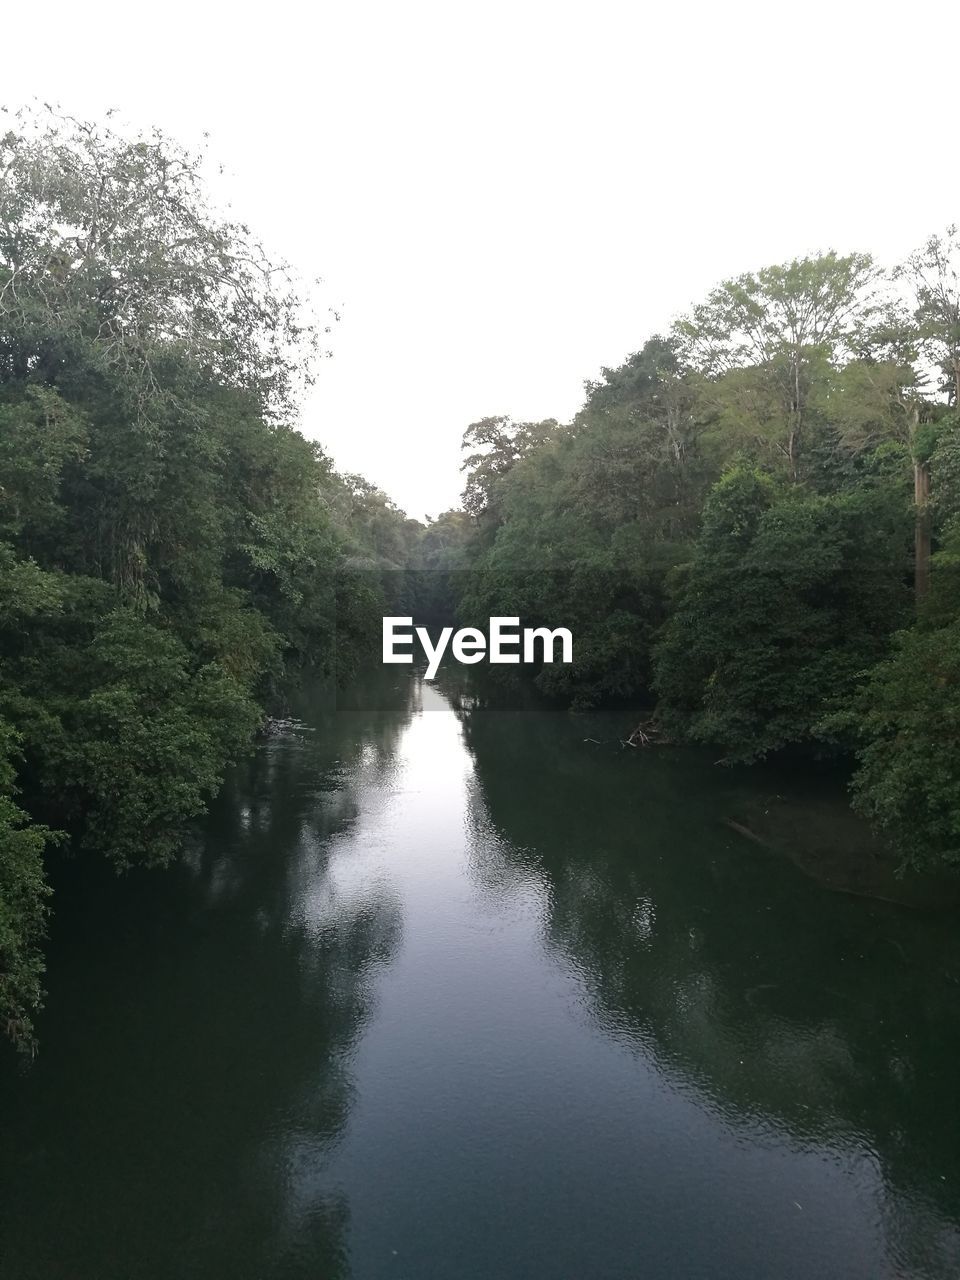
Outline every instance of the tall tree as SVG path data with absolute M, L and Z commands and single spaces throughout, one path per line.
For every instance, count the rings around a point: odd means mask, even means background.
M 756 411 L 762 435 L 772 430 L 794 482 L 801 477 L 801 455 L 812 381 L 818 367 L 856 352 L 875 309 L 879 270 L 867 254 L 841 256 L 832 251 L 739 276 L 720 285 L 675 328 L 687 361 L 723 386 L 747 387 L 763 407 Z M 743 371 L 750 371 L 753 378 L 743 379 Z
M 348 489 L 320 450 L 290 425 L 318 338 L 288 273 L 270 259 L 248 229 L 209 208 L 201 178 L 201 161 L 158 133 L 130 139 L 101 126 L 43 112 L 20 117 L 0 142 L 0 862 L 0 1012 L 15 1038 L 28 1043 L 30 1009 L 39 1000 L 39 938 L 47 905 L 41 855 L 53 827 L 67 833 L 74 848 L 106 856 L 118 867 L 165 864 L 178 852 L 187 823 L 219 787 L 226 765 L 246 749 L 283 666 L 311 663 L 329 671 L 350 664 L 376 635 L 383 594 L 367 579 L 342 573 L 361 521 L 338 503 Z M 379 498 L 368 505 L 388 534 L 406 519 Z
M 463 497 L 464 508 L 475 518 L 491 528 L 496 526 L 500 503 L 500 484 L 520 459 L 555 435 L 559 428 L 555 419 L 539 422 L 517 422 L 506 416 L 489 416 L 470 424 L 463 435 L 462 448 L 471 451 L 464 458 L 462 469 L 468 471 Z
M 911 300 L 919 348 L 938 375 L 940 396 L 953 408 L 960 408 L 960 231 L 952 224 L 944 234 L 932 236 L 897 269 L 894 276 L 906 284 Z M 924 599 L 929 589 L 931 548 L 931 485 L 930 458 L 935 442 L 930 432 L 922 435 L 918 432 L 914 451 L 916 527 L 916 588 L 918 599 Z

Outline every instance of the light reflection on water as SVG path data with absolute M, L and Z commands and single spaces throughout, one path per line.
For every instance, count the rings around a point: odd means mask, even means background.
M 0 1279 L 229 1276 L 594 1278 L 945 1277 L 960 1273 L 960 1161 L 954 1128 L 958 944 L 956 922 L 832 895 L 721 827 L 730 785 L 694 755 L 589 752 L 573 718 L 545 712 L 498 712 L 391 672 L 330 709 L 304 695 L 300 717 L 263 743 L 248 767 L 238 769 L 182 868 L 117 882 L 63 874 L 39 1059 L 30 1070 L 0 1076 Z

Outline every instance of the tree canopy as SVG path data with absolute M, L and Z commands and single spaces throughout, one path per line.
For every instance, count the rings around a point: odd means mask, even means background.
M 474 521 L 458 608 L 470 623 L 488 614 L 520 614 L 524 625 L 569 625 L 577 638 L 573 669 L 544 668 L 535 677 L 542 690 L 581 706 L 612 698 L 643 703 L 669 740 L 708 743 L 730 761 L 751 761 L 785 748 L 854 755 L 859 762 L 852 799 L 908 861 L 920 867 L 955 861 L 960 802 L 951 783 L 955 680 L 949 671 L 960 607 L 958 541 L 960 243 L 953 227 L 891 270 L 882 270 L 868 254 L 828 252 L 747 273 L 719 285 L 662 335 L 586 385 L 584 406 L 570 424 L 513 425 L 506 419 L 484 419 L 466 431 L 466 508 Z
M 0 141 L 0 941 L 0 1013 L 14 1038 L 28 1046 L 41 977 L 39 947 L 48 900 L 42 852 L 59 839 L 121 867 L 163 865 L 178 853 L 186 825 L 219 787 L 225 768 L 244 751 L 285 671 L 308 665 L 332 677 L 353 669 L 373 645 L 386 599 L 383 572 L 403 559 L 417 528 L 381 492 L 336 472 L 321 448 L 296 430 L 297 392 L 310 377 L 321 335 L 288 269 L 272 260 L 246 225 L 220 217 L 206 198 L 201 161 L 159 133 L 132 139 L 100 126 L 45 111 L 18 117 Z

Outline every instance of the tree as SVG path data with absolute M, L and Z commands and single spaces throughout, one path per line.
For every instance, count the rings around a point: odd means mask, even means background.
M 896 270 L 895 277 L 906 284 L 911 297 L 916 343 L 923 354 L 940 374 L 940 396 L 954 409 L 960 407 L 960 235 L 956 226 L 949 226 L 943 236 L 933 235 Z M 930 458 L 936 438 L 931 432 L 918 433 L 917 447 L 914 451 L 915 472 L 916 542 L 916 589 L 918 600 L 923 600 L 929 590 L 931 549 L 931 491 Z
M 618 368 L 602 370 L 602 379 L 587 384 L 587 401 L 568 428 L 553 422 L 515 425 L 504 419 L 486 419 L 472 426 L 465 437 L 466 446 L 486 445 L 465 460 L 469 471 L 467 497 L 481 524 L 472 552 L 473 573 L 464 576 L 460 614 L 470 624 L 494 614 L 522 616 L 525 626 L 557 625 L 560 618 L 577 636 L 573 667 L 546 666 L 535 675 L 540 688 L 581 705 L 638 693 L 648 685 L 650 643 L 663 614 L 665 575 L 694 533 L 700 495 L 710 472 L 700 450 L 703 426 L 696 412 L 696 394 L 670 342 L 655 336 Z
M 919 338 L 925 352 L 938 369 L 942 377 L 941 390 L 948 402 L 955 406 L 960 405 L 960 228 L 951 224 L 943 235 L 933 235 L 896 270 L 895 276 L 906 284 L 911 294 Z
M 731 386 L 760 399 L 753 412 L 761 438 L 770 434 L 787 462 L 790 477 L 796 482 L 801 477 L 801 455 L 812 384 L 824 363 L 834 362 L 856 352 L 875 308 L 879 272 L 868 254 L 841 256 L 832 251 L 739 276 L 718 286 L 675 327 L 684 357 L 721 388 L 720 407 L 725 403 L 722 391 Z
M 660 696 L 658 711 L 671 734 L 724 747 L 730 761 L 752 761 L 791 744 L 822 742 L 821 721 L 835 700 L 850 692 L 857 674 L 883 654 L 887 635 L 903 617 L 903 571 L 906 512 L 900 493 L 883 479 L 848 493 L 824 497 L 781 488 L 756 468 L 738 467 L 724 476 L 709 496 L 695 553 L 678 586 L 674 607 L 655 651 L 655 686 Z
M 244 224 L 217 217 L 207 202 L 202 177 L 203 156 L 186 151 L 158 132 L 131 140 L 105 126 L 85 122 L 46 109 L 38 113 L 20 111 L 0 143 L 0 324 L 0 377 L 72 384 L 94 368 L 124 383 L 130 406 L 140 421 L 151 419 L 151 404 L 172 394 L 159 369 L 173 351 L 212 379 L 252 391 L 265 411 L 289 412 L 296 389 L 306 372 L 303 353 L 318 340 L 288 268 L 273 261 Z
M 518 423 L 507 417 L 485 417 L 471 424 L 464 433 L 462 444 L 464 450 L 473 449 L 463 460 L 462 468 L 468 472 L 463 498 L 464 507 L 476 520 L 483 520 L 488 527 L 494 526 L 498 517 L 500 484 L 520 459 L 550 439 L 559 429 L 556 421 L 552 419 L 536 423 Z
M 383 586 L 343 572 L 363 522 L 339 501 L 351 486 L 335 475 L 328 458 L 291 426 L 298 387 L 309 379 L 318 337 L 288 272 L 270 259 L 248 228 L 211 210 L 201 180 L 201 161 L 158 133 L 131 139 L 99 126 L 47 112 L 18 118 L 0 144 L 0 716 L 9 728 L 0 749 L 0 1015 L 22 1039 L 39 996 L 39 944 L 47 905 L 41 855 L 54 825 L 80 850 L 106 857 L 118 868 L 165 865 L 176 855 L 188 825 L 219 787 L 226 767 L 244 751 L 283 672 L 304 664 L 329 672 L 351 667 L 377 634 Z M 379 496 L 365 505 L 381 542 L 404 527 L 404 517 Z
M 43 857 L 46 847 L 56 839 L 56 835 L 30 819 L 14 800 L 18 736 L 7 722 L 0 720 L 0 1013 L 6 1033 L 21 1049 L 29 1049 L 34 1044 L 32 1014 L 40 1005 L 43 967 L 41 945 L 44 934 L 50 891 L 44 878 Z
M 922 627 L 899 634 L 893 654 L 871 671 L 841 717 L 835 721 L 859 740 L 858 767 L 852 786 L 854 807 L 889 839 L 906 865 L 919 870 L 960 869 L 960 621 L 955 619 L 943 627 Z
M 38 620 L 55 615 L 62 606 L 62 586 L 57 576 L 43 571 L 35 562 L 18 557 L 12 547 L 0 541 L 0 677 L 0 1024 L 20 1049 L 30 1049 L 33 1044 L 32 1015 L 40 1005 L 43 964 L 41 947 L 47 918 L 49 891 L 44 874 L 44 853 L 61 835 L 33 819 L 19 801 L 17 779 L 22 756 L 22 737 L 3 710 L 3 694 L 7 681 L 7 660 L 12 648 L 26 640 Z

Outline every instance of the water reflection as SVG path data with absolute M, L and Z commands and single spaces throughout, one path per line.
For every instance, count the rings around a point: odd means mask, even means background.
M 271 738 L 231 779 L 183 866 L 160 875 L 91 881 L 91 868 L 63 868 L 48 979 L 49 1006 L 41 1022 L 42 1054 L 23 1076 L 4 1072 L 0 1111 L 0 1277 L 256 1276 L 298 1274 L 346 1276 L 349 1205 L 343 1191 L 322 1178 L 325 1157 L 341 1137 L 351 1104 L 350 1056 L 375 1007 L 375 975 L 396 951 L 402 934 L 399 901 L 383 880 L 359 885 L 350 875 L 344 851 L 360 814 L 359 791 L 390 787 L 397 741 L 411 713 L 406 692 L 364 714 L 319 713 L 313 727 Z
M 163 875 L 94 881 L 89 867 L 63 871 L 40 1058 L 24 1075 L 0 1070 L 0 1280 L 178 1280 L 182 1277 L 463 1280 L 787 1280 L 955 1276 L 959 1270 L 960 1172 L 953 1119 L 960 945 L 952 917 L 943 919 L 825 893 L 790 865 L 737 838 L 718 821 L 758 787 L 691 754 L 617 752 L 582 741 L 616 739 L 618 723 L 498 709 L 457 686 L 432 687 L 390 668 L 367 678 L 335 706 L 306 690 L 286 723 L 234 775 L 183 865 Z
M 960 952 L 955 920 L 828 893 L 768 852 L 741 842 L 720 824 L 736 804 L 744 780 L 685 752 L 606 752 L 586 743 L 583 723 L 557 714 L 495 712 L 468 703 L 459 710 L 476 767 L 472 869 L 486 890 L 509 894 L 519 880 L 542 882 L 547 945 L 580 976 L 598 1026 L 648 1059 L 680 1090 L 689 1090 L 753 1143 L 789 1141 L 793 1149 L 826 1153 L 857 1176 L 879 1175 L 877 1211 L 895 1275 L 960 1274 L 960 1148 L 956 1126 L 956 1063 L 960 1054 L 960 1020 L 956 1019 Z M 616 740 L 616 719 L 595 718 L 589 735 Z

